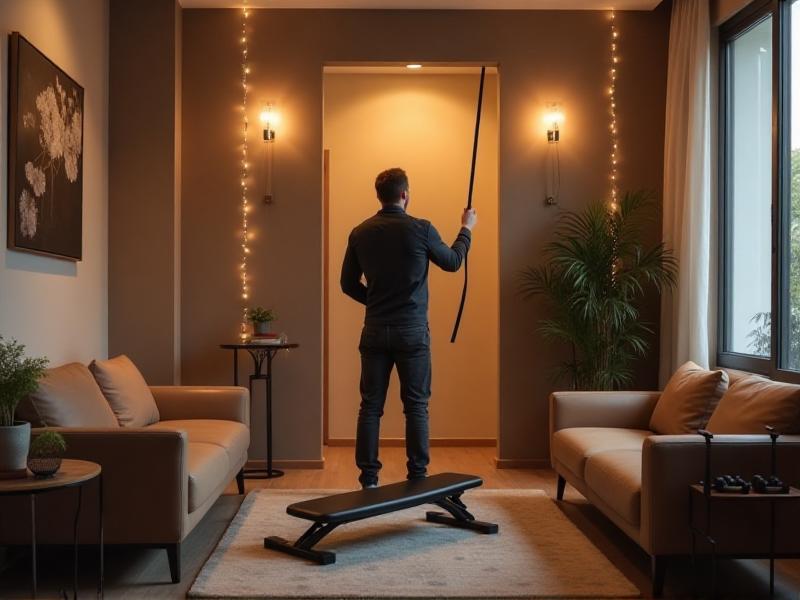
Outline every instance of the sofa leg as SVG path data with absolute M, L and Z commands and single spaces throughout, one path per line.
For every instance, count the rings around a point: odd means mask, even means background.
M 662 556 L 651 556 L 651 590 L 653 598 L 660 598 L 663 594 L 666 570 L 666 557 Z
M 172 583 L 179 583 L 181 579 L 181 543 L 167 545 L 166 547 Z
M 236 479 L 238 490 L 239 495 L 244 495 L 245 491 L 244 476 L 244 470 L 240 469 L 236 476 Z
M 564 492 L 565 492 L 566 480 L 560 475 L 558 475 L 557 484 L 557 500 L 563 500 Z

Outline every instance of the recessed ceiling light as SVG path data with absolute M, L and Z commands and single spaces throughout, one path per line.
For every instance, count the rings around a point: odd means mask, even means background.
M 421 69 L 422 67 L 422 65 L 421 64 L 413 63 L 412 64 L 408 64 L 407 63 L 406 68 L 411 69 Z

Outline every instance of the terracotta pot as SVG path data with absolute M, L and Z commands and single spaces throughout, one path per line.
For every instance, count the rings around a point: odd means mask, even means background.
M 26 465 L 30 442 L 31 427 L 29 422 L 18 421 L 12 426 L 0 426 L 0 478 L 8 478 L 27 477 Z

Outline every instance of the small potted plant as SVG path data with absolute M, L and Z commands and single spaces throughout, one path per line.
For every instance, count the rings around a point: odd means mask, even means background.
M 260 306 L 248 310 L 248 319 L 253 325 L 253 330 L 255 335 L 264 335 L 270 333 L 270 323 L 276 319 L 274 312 L 270 309 L 265 309 Z
M 66 443 L 62 435 L 56 431 L 48 430 L 39 434 L 32 440 L 28 457 L 27 465 L 30 470 L 35 476 L 43 478 L 53 476 L 59 469 L 61 465 L 62 459 L 66 451 Z
M 0 478 L 12 478 L 25 477 L 27 473 L 26 464 L 30 441 L 30 423 L 15 420 L 15 411 L 20 401 L 35 390 L 48 362 L 46 358 L 32 358 L 24 356 L 24 346 L 15 340 L 5 341 L 0 335 Z

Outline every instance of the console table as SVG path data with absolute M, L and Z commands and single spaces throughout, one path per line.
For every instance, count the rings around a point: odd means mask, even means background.
M 32 557 L 31 572 L 32 582 L 31 586 L 32 597 L 36 598 L 37 588 L 36 497 L 39 494 L 69 488 L 77 488 L 77 503 L 73 527 L 73 597 L 77 599 L 78 575 L 78 525 L 81 509 L 83 486 L 95 479 L 99 480 L 98 507 L 99 569 L 97 594 L 101 598 L 103 594 L 104 552 L 103 541 L 103 486 L 101 466 L 97 463 L 80 460 L 64 459 L 58 472 L 48 478 L 37 478 L 30 474 L 25 478 L 0 480 L 0 496 L 28 495 L 30 499 L 31 517 L 31 551 Z
M 249 377 L 249 389 L 252 400 L 253 380 L 265 380 L 266 440 L 267 444 L 266 469 L 244 469 L 243 476 L 248 479 L 266 479 L 280 477 L 284 474 L 283 471 L 273 468 L 272 447 L 272 360 L 282 350 L 287 350 L 298 348 L 300 344 L 292 343 L 271 344 L 253 343 L 236 343 L 232 344 L 221 344 L 220 348 L 233 351 L 233 379 L 234 385 L 239 386 L 238 367 L 238 350 L 246 350 L 253 359 L 253 372 Z M 262 369 L 266 360 L 266 372 Z

